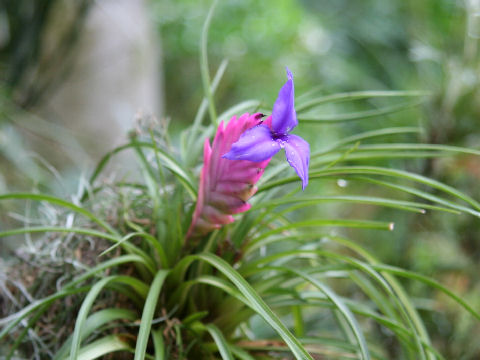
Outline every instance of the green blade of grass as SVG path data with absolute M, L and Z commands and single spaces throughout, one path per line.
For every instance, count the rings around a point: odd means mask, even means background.
M 263 208 L 273 206 L 287 205 L 292 203 L 300 205 L 313 205 L 325 202 L 342 202 L 373 205 L 376 205 L 394 208 L 420 213 L 424 213 L 424 207 L 428 207 L 428 205 L 416 202 L 396 200 L 369 196 L 341 195 L 343 196 L 324 196 L 302 197 L 288 197 L 256 204 L 252 209 Z
M 312 360 L 313 359 L 298 340 L 287 328 L 276 315 L 243 277 L 225 261 L 214 254 L 208 253 L 188 256 L 178 263 L 171 275 L 178 280 L 183 278 L 185 272 L 190 264 L 195 260 L 205 261 L 222 273 L 228 278 L 249 302 L 249 306 L 263 318 L 277 333 L 286 343 L 291 350 L 296 359 L 301 360 L 307 359 Z
M 124 283 L 128 285 L 132 285 L 131 281 L 138 280 L 132 277 L 115 275 L 107 277 L 101 279 L 92 286 L 83 300 L 76 319 L 74 331 L 72 337 L 69 360 L 76 360 L 79 356 L 80 345 L 82 340 L 82 334 L 84 331 L 85 323 L 89 312 L 101 291 L 108 285 L 115 282 Z
M 184 136 L 181 144 L 182 152 L 182 158 L 185 159 L 185 165 L 190 166 L 195 157 L 199 152 L 203 144 L 204 138 L 200 136 L 200 141 L 198 141 L 199 136 L 198 135 L 199 128 L 207 110 L 208 106 L 208 98 L 205 96 L 202 100 L 194 119 L 192 126 L 188 132 L 188 136 Z M 216 90 L 225 71 L 229 61 L 224 59 L 220 65 L 216 73 L 211 86 L 212 96 Z
M 444 152 L 466 154 L 480 156 L 480 150 L 468 148 L 453 146 L 437 144 L 428 144 L 406 143 L 388 143 L 386 144 L 373 144 L 363 145 L 359 146 L 359 149 L 372 150 L 376 151 L 395 150 L 422 150 L 439 151 Z
M 203 275 L 188 281 L 184 281 L 179 285 L 174 293 L 170 297 L 168 307 L 175 306 L 182 308 L 186 302 L 193 287 L 198 284 L 203 284 L 215 287 L 223 291 L 232 297 L 244 303 L 249 306 L 248 302 L 240 292 L 227 281 L 217 276 Z M 192 322 L 199 317 L 203 317 L 207 314 L 200 312 L 191 317 L 189 316 L 182 322 L 185 323 Z
M 168 270 L 159 270 L 153 279 L 143 310 L 140 328 L 138 333 L 134 360 L 143 360 L 145 357 L 148 341 L 150 334 L 153 317 L 157 306 L 159 296 L 165 279 L 170 271 Z
M 366 264 L 348 256 L 321 250 L 291 250 L 267 256 L 251 262 L 239 269 L 244 276 L 250 276 L 259 271 L 268 271 L 275 268 L 264 264 L 273 264 L 279 260 L 306 258 L 314 258 L 317 256 L 325 256 L 343 261 L 365 272 L 377 280 L 401 307 L 399 308 L 408 320 L 414 335 L 413 338 L 417 343 L 419 353 L 424 359 L 423 348 L 424 344 L 430 344 L 429 338 L 415 309 L 399 285 L 390 277 L 382 274 L 385 272 L 390 272 L 396 275 L 412 278 L 426 283 L 434 287 L 443 292 L 454 300 L 466 310 L 477 318 L 479 318 L 479 314 L 466 303 L 453 293 L 434 280 L 422 276 L 405 270 L 376 263 Z M 431 358 L 432 354 L 427 352 L 427 356 Z M 348 245 L 348 241 L 341 241 Z M 376 271 L 382 272 L 377 275 Z M 353 248 L 358 248 L 355 244 Z
M 255 358 L 253 357 L 247 352 L 240 347 L 238 346 L 231 346 L 231 351 L 235 356 L 236 357 L 241 360 L 255 360 Z
M 132 321 L 136 319 L 137 315 L 132 311 L 125 309 L 108 308 L 96 312 L 88 317 L 85 323 L 85 326 L 81 334 L 81 339 L 82 341 L 91 334 L 95 331 L 99 330 L 105 325 L 110 325 L 114 322 L 118 320 L 125 320 Z M 71 347 L 72 337 L 71 335 L 63 344 L 61 348 L 57 351 L 53 359 L 54 360 L 63 360 L 68 354 L 69 348 Z
M 131 142 L 120 146 L 109 152 L 100 160 L 89 180 L 89 184 L 93 184 L 106 166 L 114 156 L 126 150 L 136 148 L 134 147 L 148 148 L 153 150 L 157 149 L 157 156 L 187 190 L 194 200 L 196 199 L 196 189 L 193 181 L 187 170 L 182 167 L 178 161 L 174 159 L 171 155 L 161 149 L 160 149 L 153 144 L 146 142 L 136 141 L 138 142 Z M 87 191 L 81 197 L 82 201 L 85 201 L 89 195 Z
M 296 112 L 301 113 L 312 108 L 323 104 L 357 100 L 368 98 L 391 97 L 416 97 L 429 95 L 429 93 L 424 91 L 383 91 L 364 91 L 352 92 L 340 93 L 324 96 L 319 97 L 308 101 L 303 103 L 296 106 Z
M 291 333 L 261 298 L 244 278 L 227 263 L 222 259 L 215 255 L 208 253 L 196 255 L 196 257 L 209 263 L 225 275 L 240 291 L 249 301 L 252 307 L 269 325 L 273 327 L 280 336 L 287 344 L 297 359 L 306 359 L 313 360 L 300 342 Z
M 351 257 L 326 251 L 321 251 L 322 255 L 339 260 L 354 266 L 357 269 L 367 274 L 377 282 L 385 291 L 390 297 L 392 303 L 396 304 L 399 311 L 406 320 L 411 330 L 416 346 L 415 352 L 423 359 L 425 358 L 425 353 L 422 342 L 429 343 L 429 339 L 421 334 L 421 329 L 417 328 L 415 322 L 416 319 L 406 310 L 414 307 L 408 299 L 404 299 L 401 294 L 395 293 L 394 289 L 396 284 L 391 284 L 369 264 L 359 261 L 356 259 Z
M 166 360 L 165 355 L 165 345 L 162 332 L 158 330 L 152 330 L 152 333 L 151 331 L 154 347 L 154 352 L 155 350 L 154 356 L 154 360 Z
M 207 48 L 208 40 L 208 33 L 211 22 L 218 0 L 214 0 L 211 6 L 205 21 L 203 25 L 201 36 L 200 49 L 200 65 L 202 81 L 205 94 L 208 100 L 208 105 L 211 121 L 214 126 L 218 126 L 212 88 L 211 87 L 209 71 L 208 58 L 208 52 Z
M 186 326 L 201 320 L 208 316 L 208 311 L 198 311 L 200 312 L 195 312 L 189 315 L 182 320 L 182 323 Z
M 406 270 L 396 267 L 388 265 L 380 264 L 373 264 L 372 267 L 378 271 L 388 272 L 394 275 L 412 279 L 419 281 L 428 285 L 442 292 L 456 302 L 477 319 L 480 320 L 480 313 L 474 309 L 460 297 L 450 290 L 435 280 L 431 278 Z
M 0 200 L 15 199 L 25 199 L 39 201 L 44 201 L 53 204 L 59 205 L 66 208 L 70 209 L 84 216 L 92 221 L 106 230 L 111 234 L 118 235 L 118 232 L 114 229 L 107 223 L 97 217 L 97 216 L 83 208 L 72 203 L 57 197 L 52 196 L 43 194 L 25 193 L 12 193 L 0 195 Z
M 397 159 L 417 159 L 438 158 L 450 156 L 450 154 L 438 152 L 424 151 L 374 151 L 358 150 L 358 149 L 350 153 L 342 153 L 338 154 L 332 153 L 321 158 L 318 158 L 311 162 L 310 167 L 311 171 L 329 168 L 331 168 L 335 165 L 347 162 L 360 162 L 363 166 L 368 162 L 380 160 Z
M 305 323 L 303 319 L 302 308 L 303 307 L 297 306 L 293 306 L 291 310 L 293 319 L 294 321 L 294 326 L 295 336 L 300 337 L 306 336 L 305 335 Z
M 378 137 L 391 136 L 410 133 L 416 134 L 421 133 L 425 130 L 419 127 L 393 127 L 389 128 L 385 128 L 367 131 L 356 134 L 351 136 L 345 137 L 339 140 L 326 149 L 312 154 L 312 158 L 318 157 L 318 156 L 339 148 L 343 145 L 354 143 Z
M 435 180 L 416 174 L 407 171 L 371 166 L 346 166 L 342 167 L 338 167 L 322 170 L 313 171 L 310 175 L 311 180 L 328 176 L 346 175 L 371 175 L 388 176 L 412 181 L 423 184 L 441 191 L 460 199 L 471 205 L 475 210 L 480 210 L 480 205 L 476 200 L 452 187 Z M 291 177 L 273 182 L 263 186 L 257 192 L 261 192 L 274 187 L 293 182 L 298 180 L 297 177 Z M 478 215 L 480 218 L 480 213 Z
M 476 217 L 480 217 L 480 212 L 474 210 L 470 208 L 460 205 L 448 200 L 441 198 L 440 197 L 414 188 L 409 186 L 396 184 L 391 182 L 368 178 L 369 177 L 356 177 L 353 179 L 367 182 L 397 190 L 414 195 L 420 198 L 422 198 L 455 210 L 457 212 L 470 214 Z
M 436 354 L 435 350 L 432 350 L 431 343 L 427 332 L 419 315 L 415 308 L 411 303 L 403 288 L 393 276 L 387 272 L 381 272 L 380 274 L 391 289 L 396 295 L 398 302 L 404 306 L 406 314 L 413 324 L 416 333 L 418 333 L 420 339 L 421 345 L 428 348 L 430 352 L 426 354 L 430 359 L 434 359 L 432 353 Z M 331 236 L 331 239 L 351 249 L 366 259 L 369 265 L 374 269 L 379 262 L 369 253 L 357 244 L 347 239 L 337 236 Z M 418 345 L 417 338 L 415 340 Z
M 229 345 L 226 340 L 221 331 L 213 324 L 209 324 L 205 325 L 206 330 L 208 331 L 214 340 L 218 350 L 223 360 L 234 360 L 232 353 L 231 353 Z
M 129 240 L 134 237 L 138 236 L 143 238 L 147 240 L 152 246 L 156 251 L 161 263 L 164 267 L 168 266 L 168 261 L 167 257 L 163 248 L 156 238 L 149 234 L 142 231 L 138 231 L 140 232 L 131 233 L 125 236 L 113 245 L 107 249 L 101 252 L 98 256 L 100 257 L 113 250 L 117 247 L 123 244 L 124 242 Z
M 97 359 L 105 355 L 111 354 L 118 351 L 127 351 L 132 352 L 133 350 L 128 343 L 123 340 L 121 335 L 108 335 L 89 344 L 81 348 L 78 355 L 77 360 L 92 360 Z
M 362 220 L 334 219 L 316 219 L 314 220 L 309 220 L 296 222 L 283 226 L 278 227 L 272 230 L 266 231 L 251 240 L 248 244 L 249 247 L 254 245 L 257 242 L 270 236 L 290 230 L 294 230 L 307 227 L 317 227 L 330 226 L 352 228 L 377 229 L 379 230 L 392 231 L 394 226 L 393 222 L 386 222 Z
M 86 286 L 84 287 L 79 287 L 74 289 L 62 290 L 55 293 L 43 299 L 35 301 L 21 309 L 20 311 L 14 314 L 8 316 L 4 318 L 0 319 L 0 326 L 7 324 L 0 333 L 0 340 L 4 337 L 17 325 L 26 317 L 34 312 L 41 307 L 49 305 L 56 300 L 67 296 L 76 294 L 88 291 L 91 287 Z
M 369 307 L 346 298 L 341 298 L 344 302 L 353 313 L 370 319 L 385 327 L 397 336 L 399 340 L 414 348 L 415 346 L 411 339 L 414 339 L 416 335 L 411 331 L 393 319 L 379 314 L 374 311 Z M 307 293 L 302 293 L 298 298 L 283 300 L 271 304 L 275 307 L 289 308 L 292 306 L 312 306 L 331 309 L 334 309 L 334 305 L 330 302 L 325 302 L 326 296 L 321 292 L 316 292 L 310 291 Z M 347 349 L 353 352 L 358 347 L 349 342 L 334 340 L 335 346 L 339 346 L 343 349 Z M 435 354 L 440 359 L 444 358 L 429 344 L 420 339 L 421 346 Z M 323 343 L 324 338 L 314 338 L 306 341 L 306 348 L 308 349 L 308 343 L 317 342 Z M 378 359 L 378 356 L 374 355 L 373 349 L 370 349 L 371 356 Z M 321 302 L 311 300 L 321 299 Z
M 102 271 L 105 270 L 114 268 L 119 265 L 130 263 L 134 263 L 145 264 L 144 258 L 138 255 L 129 254 L 127 255 L 123 255 L 103 262 L 98 264 L 84 273 L 80 275 L 75 278 L 70 282 L 64 286 L 64 289 L 68 289 L 73 288 L 77 286 L 82 282 Z
M 369 205 L 383 206 L 422 214 L 426 213 L 426 210 L 440 211 L 460 215 L 460 211 L 444 207 L 417 202 L 409 201 L 404 201 L 382 198 L 378 198 L 367 199 L 364 203 L 361 198 L 357 201 L 353 200 L 357 196 L 353 196 L 351 199 L 345 200 L 342 195 L 338 200 L 336 196 L 332 196 L 332 199 L 317 199 L 320 201 L 316 201 L 317 197 L 307 198 L 300 198 L 286 197 L 277 201 L 279 205 L 287 205 L 291 203 L 294 204 L 286 208 L 279 212 L 274 213 L 268 218 L 271 222 L 277 217 L 282 216 L 295 210 L 325 202 L 344 202 L 363 203 Z M 259 205 L 251 208 L 264 208 L 264 211 L 272 211 L 276 206 L 264 207 Z M 263 217 L 258 217 L 252 227 L 259 224 L 263 221 Z M 298 199 L 298 203 L 294 200 L 294 199 Z M 351 198 L 348 195 L 344 197 Z
M 241 273 L 245 276 L 249 276 L 261 272 L 268 272 L 274 270 L 278 270 L 292 272 L 293 270 L 285 266 L 281 267 L 277 264 L 286 262 L 286 260 L 303 258 L 308 259 L 315 259 L 321 256 L 344 262 L 366 273 L 376 280 L 387 292 L 398 306 L 401 313 L 407 321 L 412 333 L 412 338 L 416 346 L 416 352 L 423 360 L 425 357 L 423 343 L 429 344 L 429 339 L 422 334 L 415 320 L 407 310 L 412 307 L 408 299 L 403 297 L 401 293 L 394 292 L 395 286 L 391 286 L 390 281 L 386 281 L 380 274 L 375 271 L 373 267 L 348 256 L 343 255 L 322 250 L 292 250 L 278 253 L 261 258 L 256 261 L 252 261 L 240 269 Z M 318 268 L 313 268 L 310 273 L 316 272 Z M 308 275 L 310 274 L 304 271 L 302 272 Z M 272 265 L 265 266 L 267 264 L 274 264 Z
M 388 106 L 380 107 L 382 108 L 368 110 L 355 112 L 340 114 L 311 115 L 308 114 L 300 115 L 298 117 L 299 122 L 322 125 L 326 123 L 336 123 L 349 121 L 362 120 L 374 117 L 386 115 L 394 113 L 401 111 L 420 105 L 423 101 L 413 101 L 415 102 L 404 103 Z

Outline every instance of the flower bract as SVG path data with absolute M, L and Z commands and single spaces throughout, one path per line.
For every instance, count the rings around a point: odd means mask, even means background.
M 258 113 L 251 115 L 247 113 L 239 117 L 234 116 L 225 127 L 221 121 L 211 147 L 208 138 L 204 144 L 204 164 L 201 171 L 198 198 L 191 225 L 188 232 L 187 237 L 202 235 L 229 223 L 233 222 L 233 214 L 240 213 L 248 210 L 251 206 L 247 201 L 258 189 L 254 186 L 263 173 L 270 159 L 256 160 L 240 160 L 232 161 L 222 157 L 240 137 L 242 133 L 253 127 L 258 126 L 261 122 L 262 114 Z

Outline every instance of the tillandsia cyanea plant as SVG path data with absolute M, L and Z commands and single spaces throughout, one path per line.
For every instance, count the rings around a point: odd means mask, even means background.
M 2 292 L 0 327 L 0 350 L 8 358 L 96 359 L 100 357 L 146 359 L 442 359 L 431 340 L 413 297 L 406 292 L 399 278 L 418 281 L 451 298 L 477 320 L 480 314 L 461 298 L 435 280 L 413 272 L 381 263 L 372 253 L 350 238 L 358 231 L 392 231 L 392 222 L 347 217 L 330 208 L 322 211 L 331 202 L 364 208 L 368 205 L 424 214 L 427 210 L 468 214 L 480 218 L 480 203 L 446 184 L 403 170 L 362 164 L 373 159 L 421 158 L 460 153 L 480 155 L 476 150 L 448 146 L 411 143 L 370 143 L 387 135 L 392 137 L 418 132 L 417 128 L 397 126 L 359 133 L 319 148 L 312 144 L 312 154 L 306 141 L 290 133 L 297 123 L 326 124 L 318 110 L 322 104 L 385 97 L 402 98 L 419 97 L 422 93 L 377 91 L 320 96 L 313 93 L 295 98 L 291 73 L 271 111 L 256 101 L 246 101 L 216 117 L 213 95 L 226 66 L 222 63 L 213 81 L 209 81 L 207 62 L 202 62 L 206 94 L 193 125 L 184 131 L 180 148 L 172 147 L 168 131 L 158 124 L 141 126 L 128 143 L 113 150 L 99 164 L 87 184 L 72 201 L 40 193 L 13 193 L 0 195 L 1 204 L 9 200 L 34 200 L 40 205 L 29 213 L 30 222 L 15 229 L 0 231 L 0 238 L 24 234 L 40 236 L 20 253 L 24 260 L 10 266 L 0 280 Z M 128 149 L 136 153 L 143 180 L 98 181 L 112 156 Z M 364 112 L 370 117 L 398 111 L 402 106 L 389 106 Z M 362 113 L 330 115 L 329 122 L 359 119 Z M 271 157 L 283 147 L 296 176 L 286 163 Z M 355 184 L 370 184 L 369 195 L 357 195 Z M 211 123 L 201 124 L 208 107 Z M 328 187 L 329 180 L 350 186 Z M 433 306 L 423 305 L 422 311 L 436 311 Z M 299 192 L 298 175 L 306 195 Z M 372 189 L 379 189 L 382 196 L 372 195 Z M 252 114 L 231 117 L 231 112 Z M 195 175 L 201 166 L 198 187 Z M 216 130 L 211 147 L 208 139 Z M 264 119 L 258 112 L 272 114 Z M 204 45 L 201 59 L 207 59 Z
M 234 116 L 226 126 L 221 122 L 217 131 L 211 148 L 207 138 L 204 147 L 204 163 L 200 177 L 199 194 L 192 222 L 186 238 L 197 235 L 203 235 L 214 229 L 219 229 L 223 225 L 233 222 L 232 214 L 247 211 L 251 206 L 247 201 L 257 190 L 255 184 L 260 178 L 270 160 L 281 148 L 285 148 L 285 152 L 288 163 L 293 167 L 302 181 L 302 190 L 308 183 L 308 168 L 310 153 L 309 144 L 300 137 L 289 133 L 298 123 L 294 106 L 294 86 L 292 73 L 287 69 L 288 80 L 281 89 L 273 108 L 272 115 L 262 122 L 263 114 L 259 113 L 251 115 L 247 113 L 238 118 Z

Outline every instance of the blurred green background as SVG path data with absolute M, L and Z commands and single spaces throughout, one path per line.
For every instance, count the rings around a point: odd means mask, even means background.
M 480 105 L 478 40 L 480 36 L 480 1 L 428 0 L 301 1 L 297 0 L 231 0 L 219 2 L 210 28 L 208 48 L 210 69 L 213 75 L 224 58 L 229 60 L 228 68 L 214 98 L 219 113 L 246 99 L 259 99 L 267 109 L 271 107 L 285 78 L 284 66 L 288 66 L 294 74 L 297 96 L 313 90 L 320 94 L 365 90 L 427 90 L 433 94 L 421 106 L 391 115 L 337 125 L 301 126 L 297 131 L 307 138 L 315 149 L 321 149 L 336 140 L 362 131 L 394 126 L 422 126 L 425 130 L 420 137 L 406 137 L 400 141 L 420 141 L 478 148 L 480 141 Z M 62 116 L 42 110 L 42 105 L 63 91 L 75 69 L 83 32 L 88 31 L 89 17 L 100 6 L 101 20 L 107 26 L 118 13 L 105 11 L 108 2 L 81 0 L 73 6 L 62 0 L 6 0 L 0 4 L 0 192 L 33 188 L 65 195 L 77 188 L 79 175 L 86 173 L 99 156 L 88 152 L 89 143 L 80 140 L 86 136 L 68 124 Z M 472 217 L 440 214 L 414 215 L 372 208 L 343 206 L 334 210 L 343 217 L 358 214 L 373 219 L 395 219 L 396 227 L 393 233 L 357 232 L 354 237 L 386 263 L 401 266 L 434 277 L 459 294 L 476 309 L 480 308 L 480 229 L 478 220 Z M 191 0 L 149 0 L 142 3 L 141 17 L 132 19 L 133 23 L 147 23 L 154 35 L 146 45 L 147 57 L 155 56 L 156 72 L 143 74 L 147 79 L 160 85 L 155 93 L 159 119 L 167 119 L 174 134 L 191 123 L 203 96 L 199 62 L 200 33 L 211 2 Z M 425 318 L 434 343 L 447 359 L 480 359 L 480 327 L 471 317 L 441 296 L 432 295 L 429 289 L 419 284 L 407 283 L 408 290 L 415 296 Z M 368 161 L 369 164 L 395 165 L 447 183 L 480 200 L 480 158 L 463 155 L 455 157 L 420 161 Z M 356 102 L 325 107 L 325 114 L 352 112 L 379 106 L 384 103 L 376 98 L 367 102 Z M 339 192 L 336 184 L 322 183 L 310 191 Z M 8 211 L 0 211 L 0 227 L 12 221 Z M 382 195 L 365 185 L 351 192 Z M 136 41 L 126 29 L 117 36 L 128 42 Z M 115 74 L 120 79 L 139 71 L 132 66 L 128 71 Z M 76 96 L 76 103 L 88 108 L 88 101 Z M 94 142 L 113 148 L 106 140 L 98 138 Z M 58 17 L 65 12 L 71 15 L 59 22 Z M 125 114 L 121 105 L 116 104 L 117 113 Z M 331 211 L 317 207 L 318 212 Z

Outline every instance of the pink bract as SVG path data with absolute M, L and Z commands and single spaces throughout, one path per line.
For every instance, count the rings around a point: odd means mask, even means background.
M 246 201 L 258 191 L 255 185 L 262 175 L 270 159 L 257 162 L 246 160 L 231 160 L 221 157 L 228 152 L 244 131 L 261 123 L 263 115 L 259 113 L 251 115 L 247 113 L 239 117 L 233 116 L 226 126 L 221 121 L 211 147 L 208 138 L 204 144 L 204 165 L 201 171 L 197 203 L 187 237 L 203 235 L 226 224 L 235 221 L 231 215 L 247 211 L 252 206 Z M 272 118 L 268 117 L 265 123 L 270 123 Z

